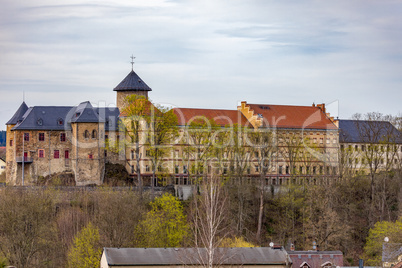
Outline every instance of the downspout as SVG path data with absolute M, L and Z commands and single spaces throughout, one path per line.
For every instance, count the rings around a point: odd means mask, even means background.
M 76 158 L 75 175 L 75 181 L 77 185 L 77 183 L 79 174 L 78 169 L 79 171 L 78 166 L 78 143 L 79 145 L 78 138 L 78 123 L 76 123 L 76 136 L 75 141 L 76 145 L 75 143 L 76 149 Z
M 24 165 L 25 161 L 24 146 L 25 134 L 26 133 L 22 132 L 23 145 L 22 150 L 22 186 L 24 186 Z
M 49 161 L 49 181 L 51 178 L 51 132 L 49 129 L 48 133 L 49 139 L 49 153 L 48 157 Z

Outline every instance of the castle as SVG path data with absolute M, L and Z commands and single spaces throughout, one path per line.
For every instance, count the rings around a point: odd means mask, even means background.
M 106 162 L 123 164 L 131 177 L 137 176 L 135 166 L 139 161 L 141 174 L 144 178 L 152 176 L 152 162 L 145 144 L 140 147 L 141 159 L 137 161 L 133 146 L 127 146 L 118 154 L 108 151 L 105 141 L 118 141 L 125 138 L 119 130 L 119 123 L 124 116 L 121 112 L 125 105 L 127 96 L 138 95 L 148 99 L 148 93 L 153 90 L 132 70 L 115 88 L 117 107 L 100 108 L 94 107 L 88 102 L 83 102 L 77 106 L 38 106 L 28 107 L 24 101 L 7 123 L 6 176 L 8 185 L 34 185 L 40 177 L 51 176 L 52 174 L 67 173 L 74 175 L 75 185 L 103 184 Z M 265 104 L 250 104 L 245 101 L 234 110 L 179 108 L 172 109 L 177 116 L 179 132 L 186 132 L 189 125 L 196 117 L 214 121 L 219 127 L 224 128 L 230 125 L 237 125 L 256 131 L 266 129 L 275 130 L 275 151 L 270 162 L 270 169 L 263 174 L 266 184 L 302 183 L 333 178 L 338 176 L 339 130 L 339 122 L 326 113 L 325 104 L 306 106 L 273 105 Z M 191 184 L 189 170 L 195 158 L 185 154 L 185 147 L 191 145 L 191 141 L 187 140 L 172 145 L 167 156 L 163 158 L 165 170 L 162 184 Z M 250 147 L 246 149 L 243 158 L 248 158 L 244 170 L 244 176 L 250 179 L 260 177 L 263 167 L 260 162 L 263 152 L 259 152 Z M 226 165 L 219 171 L 223 174 L 229 174 L 234 164 L 228 160 Z M 208 166 L 205 172 L 210 172 Z

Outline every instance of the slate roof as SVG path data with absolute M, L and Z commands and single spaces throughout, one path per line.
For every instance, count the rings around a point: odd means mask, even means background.
M 382 141 L 387 140 L 391 137 L 389 141 L 397 143 L 402 143 L 402 135 L 390 122 L 386 121 L 377 121 L 355 120 L 339 120 L 339 126 L 340 132 L 339 136 L 340 142 L 347 143 L 378 143 Z
M 79 123 L 86 122 L 105 122 L 105 130 L 116 130 L 118 125 L 119 109 L 114 107 L 110 108 L 95 108 L 88 102 L 84 102 L 77 106 L 36 106 L 28 108 L 24 115 L 22 116 L 21 121 L 11 130 L 59 130 L 59 131 L 72 129 L 71 128 L 70 122 L 75 122 Z
M 137 266 L 156 265 L 154 266 L 180 265 L 187 264 L 185 265 L 199 264 L 198 251 L 203 256 L 205 256 L 205 249 L 201 248 L 197 249 L 193 248 L 104 248 L 104 253 L 109 266 Z M 264 247 L 254 248 L 218 248 L 215 256 L 220 256 L 223 258 L 217 258 L 215 264 L 234 265 L 272 265 L 285 264 L 290 261 L 287 256 L 286 251 L 282 249 L 275 249 Z
M 313 106 L 302 106 L 280 105 L 258 104 L 249 104 L 245 104 L 250 107 L 251 110 L 253 110 L 255 115 L 259 115 L 263 119 L 263 123 L 262 127 L 290 128 L 295 129 L 314 129 L 337 130 L 336 125 L 322 112 L 320 108 Z
M 16 112 L 13 116 L 6 124 L 7 125 L 14 125 L 18 123 L 18 121 L 22 120 L 22 118 L 25 113 L 28 109 L 28 107 L 24 101 L 17 110 Z
M 173 108 L 174 111 L 178 119 L 178 123 L 180 126 L 184 126 L 189 123 L 198 118 L 202 120 L 205 118 L 210 120 L 214 120 L 218 125 L 222 126 L 226 126 L 236 124 L 244 126 L 248 126 L 252 127 L 252 126 L 240 111 L 236 110 L 209 109 L 187 108 Z
M 80 104 L 74 109 L 73 114 L 70 120 L 71 123 L 92 123 L 105 122 L 105 119 L 101 117 L 97 114 L 97 112 L 90 103 L 91 102 L 87 101 Z
M 133 70 L 112 90 L 117 91 L 151 91 L 152 89 L 136 74 Z

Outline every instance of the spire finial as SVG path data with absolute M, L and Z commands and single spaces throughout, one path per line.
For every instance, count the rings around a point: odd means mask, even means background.
M 132 69 L 133 71 L 134 60 L 135 58 L 132 54 L 130 58 L 132 59 L 131 63 L 132 65 Z

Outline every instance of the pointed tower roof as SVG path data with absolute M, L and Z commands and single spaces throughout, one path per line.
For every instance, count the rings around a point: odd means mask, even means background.
M 28 109 L 28 107 L 25 102 L 23 102 L 18 109 L 11 119 L 5 124 L 8 125 L 14 125 L 16 124 L 23 119 L 23 115 L 25 114 Z
M 151 91 L 152 89 L 135 73 L 132 69 L 131 72 L 112 90 L 117 91 Z

